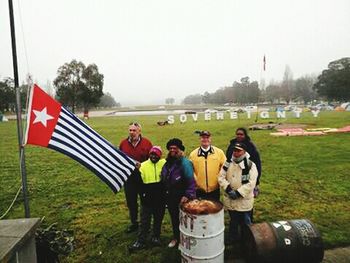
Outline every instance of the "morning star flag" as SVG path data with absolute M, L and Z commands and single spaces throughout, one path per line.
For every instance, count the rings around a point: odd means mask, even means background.
M 122 152 L 118 150 L 111 144 L 76 116 L 47 94 L 35 84 L 31 90 L 28 111 L 27 127 L 25 144 L 40 145 L 38 146 L 47 147 L 67 155 L 80 163 L 94 173 L 110 187 L 115 193 L 118 192 L 131 173 L 135 168 L 135 162 Z

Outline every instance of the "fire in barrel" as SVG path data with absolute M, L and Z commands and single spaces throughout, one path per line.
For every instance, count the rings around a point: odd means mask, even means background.
M 257 263 L 261 262 L 268 263 L 266 262 L 303 263 L 317 263 L 322 261 L 324 254 L 323 242 L 320 234 L 313 224 L 309 220 L 303 219 L 296 220 L 282 221 L 269 223 L 265 222 L 251 225 L 244 230 L 245 251 L 247 262 L 252 262 Z
M 218 202 L 207 200 L 193 200 L 181 205 L 180 210 L 180 242 L 179 247 L 181 254 L 182 262 L 205 262 L 209 263 L 220 262 L 224 262 L 224 214 L 223 205 Z

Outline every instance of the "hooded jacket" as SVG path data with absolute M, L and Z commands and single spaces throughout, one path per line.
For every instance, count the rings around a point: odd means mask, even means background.
M 246 152 L 249 153 L 250 157 L 250 160 L 255 163 L 258 172 L 258 176 L 257 180 L 256 185 L 259 185 L 260 183 L 261 171 L 262 170 L 261 166 L 261 162 L 260 155 L 254 143 L 250 140 L 249 136 L 247 136 L 247 138 L 243 141 L 241 142 L 244 143 L 247 147 Z M 233 148 L 236 142 L 237 143 L 238 142 L 236 138 L 231 140 L 229 145 L 226 151 L 226 154 L 227 160 L 231 160 L 233 152 Z
M 256 184 L 258 173 L 256 166 L 253 162 L 250 162 L 250 167 L 247 181 L 242 180 L 242 170 L 249 168 L 245 166 L 243 159 L 240 163 L 236 163 L 233 161 L 226 163 L 227 167 L 227 172 L 224 167 L 221 169 L 218 181 L 220 186 L 224 190 L 223 201 L 225 209 L 239 211 L 248 211 L 252 210 L 254 202 L 254 196 L 253 191 Z M 241 196 L 234 200 L 230 198 L 226 191 L 227 186 L 230 186 L 233 190 L 237 190 Z M 249 159 L 249 155 L 247 152 L 245 158 Z

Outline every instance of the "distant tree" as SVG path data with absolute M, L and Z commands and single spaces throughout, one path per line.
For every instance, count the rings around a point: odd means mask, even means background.
M 175 99 L 173 98 L 166 98 L 165 101 L 166 104 L 171 105 L 175 103 Z
M 296 98 L 303 100 L 305 104 L 315 99 L 317 94 L 316 93 L 313 89 L 313 85 L 315 84 L 316 80 L 316 78 L 311 76 L 306 76 L 308 75 L 296 79 L 295 83 L 295 87 L 294 94 Z
M 257 81 L 250 82 L 249 77 L 243 77 L 240 82 L 235 81 L 232 86 L 223 87 L 218 89 L 212 93 L 206 92 L 202 95 L 197 94 L 188 96 L 184 99 L 184 104 L 197 104 L 201 103 L 210 104 L 241 103 L 257 103 L 259 100 L 261 92 L 258 85 Z
M 198 104 L 202 103 L 202 96 L 200 94 L 196 94 L 194 95 L 190 95 L 184 98 L 183 103 L 186 104 Z
M 257 103 L 259 100 L 260 94 L 260 90 L 257 81 L 250 82 L 249 77 L 244 77 L 242 78 L 241 78 L 240 82 L 234 82 L 232 88 L 233 86 L 234 94 L 234 102 L 240 104 L 253 103 Z
M 346 101 L 350 100 L 350 57 L 345 57 L 338 60 L 333 61 L 328 64 L 328 69 L 323 70 L 322 74 L 318 76 L 317 82 L 315 83 L 313 87 L 318 93 L 318 94 L 327 98 L 330 100 Z
M 120 107 L 121 105 L 120 103 L 115 101 L 114 97 L 109 93 L 107 92 L 102 96 L 98 105 L 98 107 L 109 108 L 116 107 Z
M 5 78 L 4 80 L 0 81 L 0 111 L 14 111 L 15 109 L 15 102 L 16 100 L 14 87 L 13 80 L 10 78 Z
M 287 102 L 288 105 L 291 100 L 292 100 L 293 96 L 294 83 L 293 78 L 293 74 L 289 66 L 290 65 L 286 65 L 282 83 L 281 86 L 281 95 L 283 99 Z
M 225 95 L 224 88 L 219 88 L 218 90 L 211 95 L 211 98 L 210 103 L 218 104 L 225 103 Z
M 11 78 L 5 78 L 4 80 L 0 81 L 0 111 L 2 112 L 6 111 L 10 111 L 14 112 L 16 109 L 16 91 L 14 85 L 13 79 Z M 23 84 L 19 87 L 20 93 L 21 105 L 23 110 L 24 110 L 26 106 L 27 94 L 28 85 L 25 83 L 21 83 Z
M 207 90 L 202 96 L 202 102 L 206 104 L 209 104 L 211 100 L 211 95 Z
M 99 73 L 97 65 L 91 64 L 86 67 L 83 62 L 74 60 L 73 59 L 70 63 L 66 63 L 58 68 L 57 75 L 58 75 L 54 81 L 54 85 L 56 89 L 56 95 L 57 99 L 65 105 L 71 107 L 73 113 L 77 107 L 81 107 L 85 110 L 88 110 L 90 107 L 98 105 L 100 99 L 103 94 L 103 86 L 104 76 Z
M 279 84 L 275 83 L 271 83 L 266 87 L 265 92 L 265 100 L 270 102 L 272 104 L 276 101 L 278 101 L 279 102 L 281 98 L 281 87 Z

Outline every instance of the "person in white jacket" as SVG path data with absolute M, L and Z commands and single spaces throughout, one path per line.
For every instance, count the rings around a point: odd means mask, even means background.
M 252 224 L 250 215 L 253 208 L 254 200 L 254 196 L 253 191 L 256 184 L 258 173 L 256 166 L 249 158 L 250 157 L 246 150 L 246 146 L 242 143 L 235 143 L 231 160 L 225 163 L 220 172 L 218 180 L 220 187 L 224 190 L 223 201 L 225 209 L 229 212 L 230 219 L 229 232 L 230 241 L 235 242 L 241 241 L 241 231 L 238 230 L 243 227 L 241 226 Z

